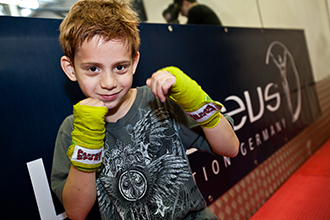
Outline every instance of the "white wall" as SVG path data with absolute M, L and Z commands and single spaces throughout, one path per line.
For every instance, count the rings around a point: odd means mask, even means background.
M 318 81 L 330 76 L 330 69 L 328 63 L 330 63 L 330 30 L 329 13 L 328 0 L 272 0 L 274 1 L 266 0 L 198 0 L 198 2 L 210 6 L 218 15 L 224 26 L 233 27 L 246 27 L 292 29 L 304 29 L 315 80 Z M 144 3 L 148 18 L 148 22 L 153 23 L 166 23 L 162 16 L 162 12 L 173 0 L 144 0 Z M 183 25 L 187 20 L 183 17 L 178 18 Z
M 329 14 L 327 0 L 292 0 L 288 1 L 284 0 L 269 1 L 265 0 L 261 0 L 260 4 L 265 27 L 304 29 L 306 38 L 315 79 L 317 81 L 330 76 L 330 70 L 329 66 L 330 56 L 330 29 Z

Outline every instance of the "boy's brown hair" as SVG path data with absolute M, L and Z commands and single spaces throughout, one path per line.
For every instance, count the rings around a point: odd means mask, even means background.
M 106 42 L 113 39 L 122 41 L 127 48 L 131 49 L 133 58 L 138 54 L 140 42 L 139 31 L 137 27 L 139 23 L 139 18 L 132 8 L 131 4 L 124 0 L 81 0 L 74 4 L 66 17 L 62 22 L 60 26 L 60 35 L 59 40 L 64 53 L 71 61 L 73 64 L 75 53 L 85 40 L 90 40 L 97 35 L 102 37 Z

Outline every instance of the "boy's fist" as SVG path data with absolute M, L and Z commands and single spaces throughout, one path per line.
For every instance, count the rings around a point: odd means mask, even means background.
M 168 93 L 170 89 L 176 81 L 176 79 L 174 75 L 169 72 L 165 70 L 159 70 L 153 74 L 151 78 L 147 79 L 147 80 L 146 84 L 150 87 L 152 91 L 155 95 L 158 98 L 163 102 L 164 102 Z
M 104 103 L 97 99 L 88 98 L 82 101 L 75 105 L 73 110 L 74 116 L 74 129 L 71 134 L 72 134 L 72 143 L 67 152 L 67 155 L 71 161 L 72 164 L 77 168 L 84 171 L 91 171 L 95 170 L 102 165 L 103 150 L 105 133 L 105 123 L 104 118 L 108 110 L 104 105 Z

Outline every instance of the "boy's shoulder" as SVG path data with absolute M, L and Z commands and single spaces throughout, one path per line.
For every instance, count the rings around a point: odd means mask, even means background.
M 68 116 L 67 116 L 63 121 L 60 127 L 59 131 L 61 132 L 68 131 L 72 131 L 74 128 L 74 115 L 72 114 Z
M 140 103 L 144 101 L 148 101 L 154 98 L 155 98 L 155 97 L 150 88 L 146 85 L 142 86 L 136 88 L 137 90 L 137 94 L 135 102 Z
M 72 124 L 74 121 L 74 115 L 72 114 L 68 116 L 63 120 L 62 124 Z

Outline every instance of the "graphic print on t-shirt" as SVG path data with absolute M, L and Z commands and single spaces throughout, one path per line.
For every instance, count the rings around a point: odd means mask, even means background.
M 169 113 L 162 108 L 157 108 L 159 109 L 146 111 L 140 109 L 141 116 L 135 125 L 128 125 L 125 130 L 130 135 L 131 143 L 125 143 L 117 138 L 114 146 L 108 146 L 107 140 L 105 143 L 104 162 L 104 166 L 99 176 L 98 187 L 100 211 L 102 216 L 106 219 L 117 219 L 112 217 L 115 209 L 122 219 L 175 219 L 182 218 L 191 207 L 195 207 L 201 200 L 192 197 L 191 195 L 198 190 L 196 186 L 191 189 L 187 183 L 193 180 L 190 171 L 184 149 L 177 133 L 177 128 L 175 124 L 169 120 Z

